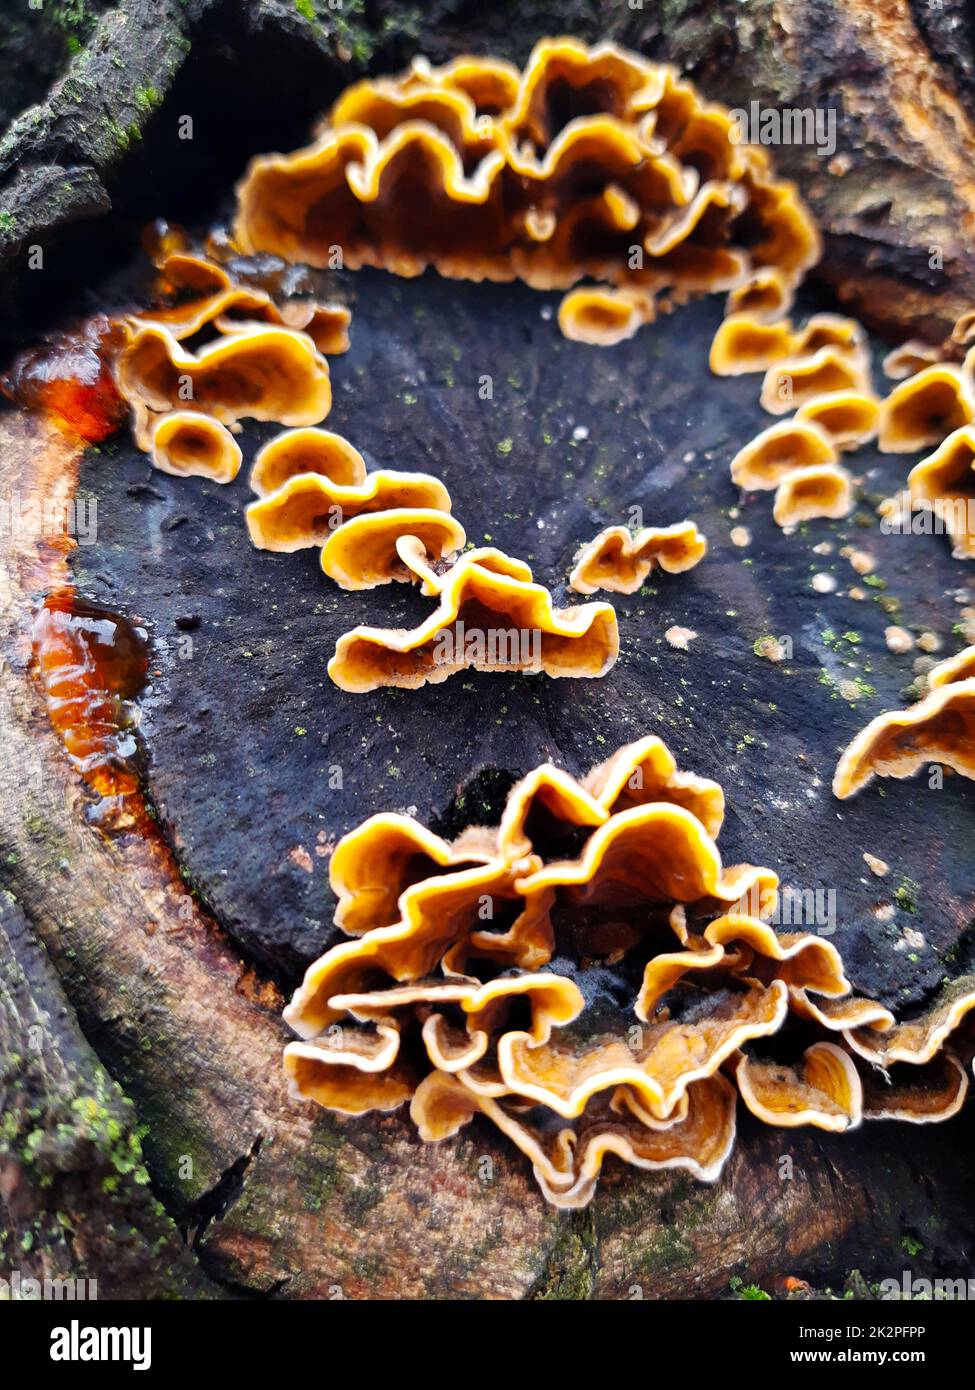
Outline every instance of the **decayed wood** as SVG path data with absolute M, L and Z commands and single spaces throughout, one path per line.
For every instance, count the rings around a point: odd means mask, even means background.
M 610 1173 L 589 1212 L 563 1217 L 544 1207 L 520 1157 L 477 1124 L 455 1143 L 422 1146 L 399 1114 L 342 1121 L 288 1099 L 279 1064 L 285 1036 L 275 989 L 257 978 L 187 893 L 161 839 L 105 839 L 84 822 L 80 790 L 48 726 L 27 669 L 25 637 L 33 599 L 63 576 L 61 558 L 22 535 L 4 548 L 0 573 L 0 831 L 5 849 L 4 875 L 28 911 L 98 1056 L 135 1103 L 154 1191 L 187 1235 L 207 1276 L 229 1287 L 288 1297 L 664 1297 L 721 1294 L 734 1274 L 766 1281 L 792 1271 L 823 1277 L 843 1268 L 846 1252 L 899 1271 L 904 1233 L 924 1232 L 926 1258 L 960 1268 L 971 1236 L 964 1136 L 948 1149 L 935 1130 L 901 1134 L 895 1147 L 869 1134 L 829 1141 L 811 1134 L 747 1130 L 723 1180 L 711 1189 L 674 1174 Z M 0 493 L 71 490 L 79 453 L 75 445 L 26 416 L 7 415 L 0 426 Z M 49 1191 L 23 1166 L 5 1216 L 23 1249 L 22 1211 L 46 1223 Z M 24 1250 L 18 1266 L 27 1274 L 43 1273 L 70 1252 L 39 1246 Z M 97 1251 L 115 1212 L 95 1207 L 85 1215 L 85 1247 Z M 48 1104 L 71 1104 L 73 1080 L 50 1074 Z M 31 1010 L 45 1011 L 46 978 L 28 982 Z M 195 1297 L 206 1288 L 187 1270 L 180 1292 Z M 167 1272 L 170 1290 L 184 1267 L 175 1256 Z M 136 1227 L 146 1241 L 154 1234 L 148 1217 Z

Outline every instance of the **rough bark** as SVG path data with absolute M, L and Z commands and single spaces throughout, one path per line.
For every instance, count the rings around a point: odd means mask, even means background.
M 43 947 L 35 940 L 18 905 L 5 890 L 0 895 L 0 1206 L 6 1216 L 0 1238 L 0 1266 L 8 1285 L 18 1270 L 22 1278 L 86 1280 L 81 1297 L 96 1297 L 86 1281 L 96 1280 L 98 1297 L 206 1296 L 210 1289 L 171 1218 L 153 1194 L 143 1158 L 134 1106 L 104 1069 L 82 1035 Z

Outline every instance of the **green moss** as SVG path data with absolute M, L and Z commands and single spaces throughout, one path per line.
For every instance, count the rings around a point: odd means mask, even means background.
M 916 915 L 918 898 L 921 884 L 903 875 L 900 884 L 895 890 L 893 896 L 899 907 L 903 910 Z
M 542 1301 L 591 1299 L 594 1284 L 596 1239 L 593 1214 L 591 1209 L 563 1217 L 563 1229 L 547 1260 L 545 1269 L 533 1288 L 530 1297 Z
M 152 85 L 137 87 L 135 94 L 136 107 L 144 114 L 148 114 L 158 105 L 161 98 L 158 90 Z
M 729 1287 L 737 1299 L 744 1301 L 771 1301 L 770 1295 L 757 1285 L 743 1285 L 740 1276 L 734 1276 L 729 1282 Z

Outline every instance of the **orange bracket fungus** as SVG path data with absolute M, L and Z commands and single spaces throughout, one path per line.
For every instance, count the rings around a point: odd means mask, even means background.
M 834 465 L 817 465 L 794 471 L 783 478 L 776 491 L 773 509 L 773 518 L 781 527 L 791 526 L 816 518 L 841 518 L 849 513 L 853 505 L 852 479 L 846 469 Z
M 797 419 L 775 423 L 767 428 L 735 454 L 730 466 L 731 478 L 739 487 L 749 490 L 774 490 L 791 472 L 835 464 L 838 460 L 837 450 L 827 432 L 818 423 Z
M 939 444 L 952 432 L 975 421 L 975 396 L 966 375 L 958 364 L 936 363 L 922 369 L 897 385 L 881 403 L 878 425 L 878 445 L 882 452 L 908 453 Z
M 400 77 L 361 81 L 339 97 L 308 149 L 254 159 L 239 187 L 235 238 L 245 252 L 266 252 L 319 267 L 331 265 L 337 246 L 351 269 L 367 264 L 412 276 L 433 265 L 448 277 L 501 280 L 521 279 L 534 287 L 569 289 L 585 277 L 602 283 L 568 298 L 559 321 L 569 335 L 596 343 L 617 342 L 653 316 L 655 299 L 665 307 L 696 293 L 751 287 L 762 303 L 784 299 L 821 250 L 819 236 L 793 185 L 775 178 L 765 150 L 736 144 L 731 114 L 705 101 L 672 70 L 606 43 L 591 48 L 570 38 L 539 42 L 522 73 L 492 60 L 465 58 L 438 69 L 420 59 Z
M 227 428 L 209 416 L 193 411 L 175 411 L 157 418 L 151 429 L 150 453 L 154 468 L 178 476 L 197 476 L 209 478 L 218 483 L 230 482 L 237 476 L 242 459 L 241 449 Z
M 352 524 L 352 520 L 372 514 L 382 514 L 395 509 L 422 509 L 448 513 L 451 505 L 447 489 L 436 479 L 423 473 L 399 473 L 389 470 L 380 470 L 367 475 L 361 483 L 346 486 L 335 483 L 321 473 L 300 473 L 289 478 L 274 491 L 249 504 L 246 510 L 247 527 L 253 544 L 260 549 L 285 552 L 321 545 L 338 529 Z
M 763 372 L 795 352 L 795 337 L 790 319 L 785 319 L 769 322 L 764 315 L 741 311 L 729 315 L 720 326 L 711 345 L 709 364 L 712 372 L 722 377 Z
M 867 443 L 876 436 L 879 420 L 879 400 L 867 390 L 850 389 L 826 393 L 805 402 L 796 412 L 795 421 L 816 424 L 827 433 L 836 448 L 843 451 L 854 450 Z
M 569 582 L 573 589 L 585 595 L 601 589 L 618 593 L 632 594 L 639 589 L 653 568 L 658 567 L 670 573 L 681 573 L 694 567 L 705 555 L 708 543 L 691 521 L 685 521 L 666 527 L 647 527 L 634 534 L 621 524 L 607 528 L 579 551 Z
M 741 285 L 730 291 L 726 304 L 726 314 L 746 314 L 751 316 L 753 321 L 772 321 L 781 318 L 791 310 L 794 294 L 794 282 L 777 266 L 766 266 L 757 270 Z
M 765 1123 L 787 1127 L 809 1125 L 829 1131 L 840 1131 L 856 1127 L 863 1119 L 863 1091 L 858 1071 L 849 1053 L 833 1043 L 818 1042 L 807 1049 L 799 1065 L 787 1068 L 743 1057 L 735 1071 L 739 1090 L 748 1109 Z
M 760 397 L 762 407 L 771 414 L 782 415 L 822 395 L 851 390 L 867 392 L 870 388 L 869 370 L 858 353 L 848 351 L 845 347 L 827 344 L 800 356 L 786 358 L 768 369 L 764 379 Z
M 853 504 L 852 481 L 847 471 L 838 465 L 838 453 L 832 437 L 822 425 L 798 415 L 793 419 L 773 424 L 740 450 L 730 465 L 732 480 L 740 487 L 751 490 L 776 489 L 772 516 L 781 527 L 791 526 L 810 519 L 824 517 L 838 518 L 847 515 Z
M 704 1182 L 717 1179 L 735 1141 L 735 1095 L 765 1124 L 847 1130 L 866 1119 L 943 1120 L 958 1110 L 968 1085 L 964 1069 L 942 1046 L 975 1003 L 971 979 L 958 981 L 923 1019 L 898 1025 L 885 1006 L 854 996 L 835 945 L 812 933 L 778 934 L 764 918 L 776 908 L 777 877 L 754 865 L 723 866 L 715 841 L 725 806 L 718 785 L 680 770 L 659 737 L 649 736 L 623 748 L 581 781 L 546 763 L 512 787 L 498 827 L 470 827 L 449 843 L 402 813 L 380 813 L 353 830 L 333 851 L 330 878 L 338 899 L 336 922 L 351 936 L 310 965 L 284 1016 L 301 1039 L 286 1046 L 284 1063 L 294 1097 L 352 1114 L 406 1105 L 423 1141 L 443 1142 L 479 1116 L 493 1124 L 527 1157 L 546 1200 L 568 1210 L 588 1204 L 608 1155 L 640 1169 L 682 1168 Z M 768 1060 L 771 1045 L 796 1060 Z
M 255 456 L 249 481 L 252 489 L 260 497 L 265 497 L 277 490 L 290 479 L 301 474 L 317 474 L 340 487 L 351 488 L 361 485 L 366 479 L 366 465 L 358 451 L 340 435 L 317 428 L 300 428 L 282 431 L 261 448 Z
M 942 350 L 919 339 L 911 339 L 888 352 L 882 360 L 882 372 L 891 380 L 902 381 L 930 366 L 941 362 L 944 357 Z
M 582 286 L 567 293 L 560 305 L 558 319 L 563 334 L 569 339 L 594 345 L 609 346 L 633 337 L 642 325 L 654 319 L 653 298 L 625 288 L 616 289 L 604 286 Z
M 196 354 L 182 345 L 164 326 L 146 326 L 137 330 L 119 356 L 117 366 L 118 389 L 132 407 L 135 436 L 141 448 L 149 448 L 154 417 L 189 406 L 227 425 L 247 417 L 290 425 L 314 425 L 326 416 L 332 403 L 328 366 L 308 336 L 283 327 L 251 325 L 207 343 Z
M 945 526 L 953 541 L 957 558 L 975 558 L 975 427 L 964 426 L 950 433 L 934 452 L 915 466 L 907 476 L 911 502 L 928 505 Z
M 447 513 L 431 508 L 411 507 L 361 514 L 333 531 L 321 550 L 321 569 L 345 590 L 369 589 L 395 580 L 414 583 L 420 573 L 426 579 L 432 572 L 432 566 L 456 554 L 466 543 L 466 535 L 459 523 Z M 403 540 L 415 543 L 416 551 L 404 553 L 401 547 Z
M 833 792 L 840 800 L 851 796 L 877 776 L 908 778 L 928 763 L 941 764 L 968 778 L 975 778 L 975 648 L 970 647 L 936 667 L 929 674 L 930 693 L 909 709 L 882 713 L 867 725 L 843 752 L 833 777 Z
M 615 610 L 605 602 L 555 609 L 549 591 L 533 581 L 530 567 L 488 548 L 465 553 L 438 581 L 428 568 L 421 573 L 428 593 L 435 587 L 439 606 L 421 626 L 411 630 L 359 626 L 340 638 L 327 670 L 333 681 L 346 691 L 361 692 L 388 685 L 410 688 L 440 682 L 465 669 L 543 672 L 554 677 L 596 677 L 604 675 L 616 661 L 620 644 Z
M 351 314 L 345 305 L 305 299 L 289 299 L 279 306 L 263 288 L 237 284 L 228 270 L 207 257 L 183 251 L 173 253 L 163 259 L 160 268 L 160 281 L 172 302 L 131 315 L 134 327 L 153 325 L 165 327 L 179 340 L 193 336 L 211 324 L 220 332 L 228 333 L 236 331 L 249 322 L 281 325 L 306 333 L 321 353 L 331 356 L 348 351 Z

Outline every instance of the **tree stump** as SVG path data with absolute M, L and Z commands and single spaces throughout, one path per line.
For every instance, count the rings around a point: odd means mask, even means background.
M 519 286 L 489 287 L 361 273 L 341 283 L 353 301 L 352 352 L 334 361 L 332 427 L 352 439 L 371 463 L 442 475 L 469 532 L 526 559 L 557 592 L 576 547 L 638 503 L 653 523 L 692 515 L 712 542 L 705 565 L 618 603 L 624 656 L 606 681 L 578 683 L 483 675 L 417 691 L 344 696 L 323 671 L 337 634 L 360 622 L 413 623 L 424 607 L 413 593 L 340 594 L 322 580 L 315 558 L 253 552 L 242 527 L 245 481 L 223 488 L 154 474 L 123 432 L 93 449 L 21 409 L 0 415 L 0 497 L 98 498 L 98 541 L 71 550 L 19 533 L 0 549 L 0 876 L 0 1060 L 5 1118 L 0 1134 L 1 1267 L 32 1277 L 97 1277 L 100 1296 L 719 1298 L 735 1276 L 774 1291 L 788 1275 L 838 1287 L 849 1272 L 968 1274 L 972 1249 L 971 1108 L 944 1127 L 874 1126 L 841 1138 L 742 1123 L 738 1147 L 717 1185 L 611 1167 L 586 1212 L 560 1215 L 543 1204 L 524 1161 L 480 1121 L 447 1145 L 422 1145 L 402 1114 L 341 1119 L 289 1100 L 281 1070 L 283 996 L 334 933 L 326 864 L 337 837 L 374 810 L 409 808 L 442 832 L 493 816 L 513 778 L 548 757 L 580 773 L 628 738 L 657 730 L 687 767 L 723 782 L 731 808 L 722 853 L 774 865 L 787 882 L 835 882 L 844 896 L 837 941 L 858 985 L 900 1007 L 919 1003 L 968 963 L 973 882 L 964 827 L 973 792 L 956 777 L 934 798 L 901 783 L 840 809 L 827 790 L 837 750 L 879 709 L 897 705 L 912 668 L 884 646 L 885 605 L 824 598 L 808 586 L 814 568 L 853 584 L 841 546 L 873 549 L 887 598 L 950 644 L 955 611 L 944 595 L 965 582 L 942 538 L 879 538 L 873 509 L 785 538 L 760 497 L 742 510 L 753 544 L 733 546 L 728 458 L 764 424 L 754 379 L 713 380 L 705 363 L 722 306 L 703 301 L 600 353 L 562 340 L 547 314 L 555 301 Z M 804 307 L 844 303 L 886 335 L 941 334 L 973 294 L 969 19 L 902 3 L 618 7 L 431 4 L 420 14 L 391 4 L 309 18 L 285 4 L 149 6 L 131 0 L 99 15 L 40 105 L 14 119 L 0 143 L 0 246 L 9 276 L 2 323 L 10 346 L 84 302 L 109 309 L 131 301 L 143 270 L 136 229 L 150 215 L 192 213 L 201 228 L 223 207 L 248 154 L 301 138 L 309 119 L 355 75 L 473 49 L 521 60 L 545 32 L 613 38 L 685 67 L 709 95 L 733 105 L 843 103 L 834 167 L 809 150 L 780 150 L 826 231 L 827 253 Z M 30 628 L 42 597 L 69 581 L 86 600 L 146 626 L 151 670 L 140 701 L 144 815 L 136 829 L 105 835 L 86 818 L 90 796 L 65 758 L 30 670 Z M 856 459 L 868 499 L 902 486 L 906 461 L 868 452 Z M 753 650 L 765 633 L 793 635 L 794 657 L 774 668 Z M 43 290 L 27 304 L 27 248 L 44 247 Z M 700 633 L 687 652 L 672 651 L 662 634 L 675 621 Z M 895 866 L 889 886 L 863 875 L 864 850 Z M 850 704 L 835 688 L 848 669 L 872 691 Z M 240 442 L 248 459 L 274 427 L 247 425 Z M 894 950 L 904 928 L 922 923 L 924 948 Z M 177 145 L 177 119 L 195 116 L 193 152 Z M 828 625 L 861 638 L 840 650 L 823 636 Z M 326 789 L 331 765 L 344 769 L 340 794 Z M 898 882 L 915 886 L 880 917 Z M 248 111 L 275 108 L 264 133 Z M 476 392 L 484 372 L 496 386 L 487 403 Z

